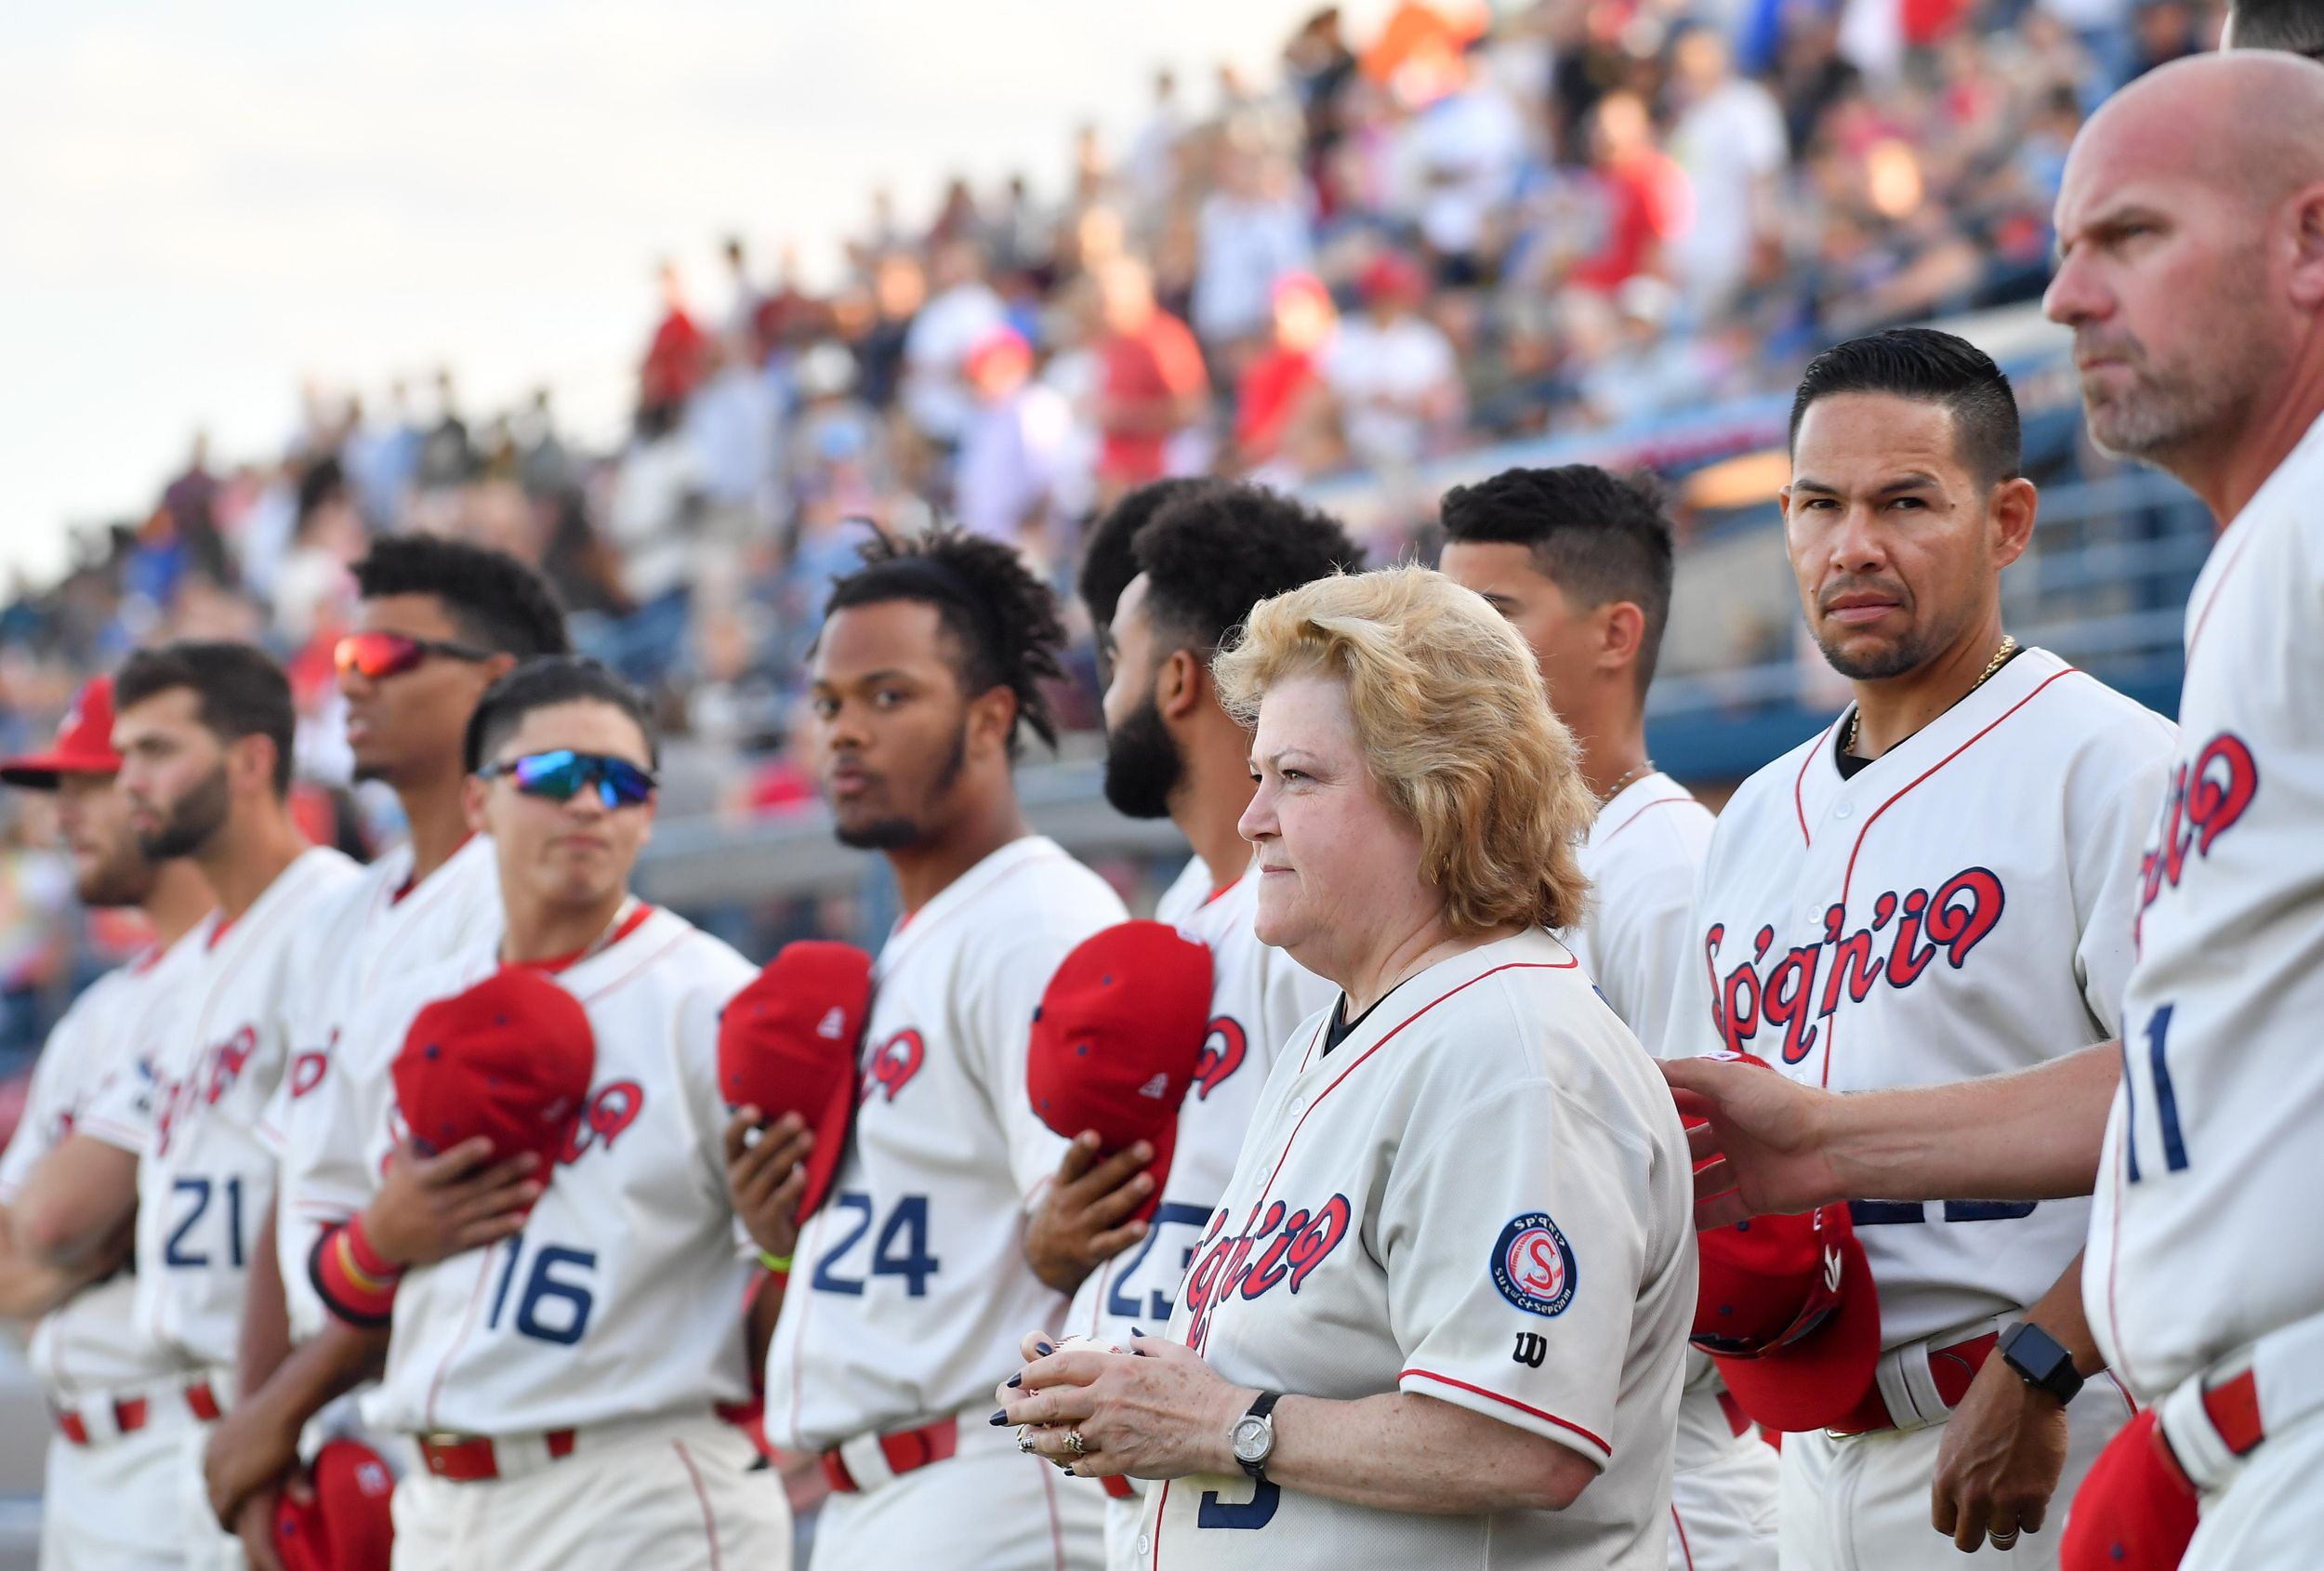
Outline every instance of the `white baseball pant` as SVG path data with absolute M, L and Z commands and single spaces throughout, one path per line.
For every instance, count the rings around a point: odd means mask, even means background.
M 1778 1530 L 1781 1571 L 1959 1571 L 1966 1564 L 2021 1571 L 2055 1571 L 2066 1512 L 2076 1488 L 2107 1442 L 2133 1414 L 2129 1399 L 2109 1377 L 2102 1375 L 2091 1380 L 2068 1408 L 2068 1452 L 2042 1531 L 2026 1534 L 2007 1551 L 1987 1543 L 1968 1558 L 1932 1526 L 1932 1488 L 1945 1425 L 1835 1438 L 1820 1432 L 1786 1435 L 1782 1451 Z
M 811 1571 L 872 1571 L 884 1567 L 912 1567 L 916 1571 L 1101 1571 L 1105 1564 L 1104 1495 L 1095 1482 L 1066 1477 L 1053 1464 L 1018 1451 L 1013 1428 L 993 1428 L 976 1413 L 960 1419 L 957 1455 L 859 1490 L 831 1494 L 818 1514 L 810 1557 Z
M 2324 1414 L 2317 1414 L 2280 1433 L 2271 1432 L 2220 1490 L 2203 1496 L 2199 1527 L 2182 1562 L 2181 1571 L 2311 1571 L 2318 1563 L 2318 1545 L 2324 1542 L 2324 1492 L 2317 1482 L 2324 1476 Z
M 740 1430 L 706 1415 L 584 1430 L 574 1454 L 500 1478 L 456 1484 L 421 1472 L 403 1478 L 393 1493 L 394 1571 L 438 1571 L 446 1567 L 491 1567 L 493 1571 L 789 1571 L 793 1551 L 789 1513 L 781 1477 L 771 1470 L 752 1471 L 759 1453 Z
M 1714 1388 L 1685 1391 L 1681 1400 L 1673 1458 L 1672 1516 L 1669 1548 L 1669 1571 L 1776 1571 L 1776 1509 L 1780 1485 L 1778 1454 L 1751 1428 L 1736 1435 Z
M 39 1571 L 176 1571 L 187 1562 L 182 1460 L 185 1425 L 159 1425 L 84 1446 L 54 1437 L 46 1453 L 43 1493 Z

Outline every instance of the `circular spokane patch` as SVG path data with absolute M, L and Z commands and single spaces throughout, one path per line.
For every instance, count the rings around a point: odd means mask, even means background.
M 1509 1302 L 1528 1313 L 1551 1318 L 1563 1313 L 1572 1302 L 1578 1280 L 1578 1265 L 1571 1246 L 1547 1212 L 1531 1212 L 1513 1217 L 1500 1231 L 1490 1265 L 1495 1287 Z

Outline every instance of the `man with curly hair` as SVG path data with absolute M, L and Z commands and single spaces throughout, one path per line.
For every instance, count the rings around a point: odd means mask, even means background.
M 995 1372 L 1015 1366 L 1021 1328 L 1061 1322 L 1065 1300 L 1034 1274 L 1021 1252 L 1024 1220 L 1067 1149 L 1036 1116 L 1024 1088 L 1029 1028 L 1046 984 L 1070 949 L 1127 914 L 1109 886 L 1025 824 L 1011 772 L 1024 729 L 1053 745 L 1056 726 L 1040 682 L 1058 677 L 1063 631 L 1054 597 L 1003 543 L 940 532 L 868 543 L 859 570 L 835 585 L 813 662 L 812 697 L 820 772 L 843 844 L 881 852 L 895 873 L 904 916 L 879 955 L 853 1131 L 827 1197 L 799 1231 L 790 1284 L 766 1369 L 767 1433 L 779 1446 L 819 1454 L 833 1495 L 820 1515 L 813 1563 L 825 1567 L 918 1565 L 1039 1571 L 1102 1564 L 1102 1495 L 1018 1450 L 1010 1432 L 983 1421 Z M 787 1232 L 750 1218 L 764 1248 Z

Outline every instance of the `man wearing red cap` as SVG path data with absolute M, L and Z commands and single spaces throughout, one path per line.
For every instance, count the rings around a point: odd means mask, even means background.
M 18 1130 L 0 1157 L 0 1318 L 33 1322 L 29 1359 L 57 1418 L 43 1494 L 43 1564 L 63 1566 L 176 1564 L 189 1532 L 180 1458 L 184 1433 L 197 1422 L 176 1363 L 134 1317 L 135 1278 L 120 1270 L 129 1256 L 138 1154 L 145 1130 L 135 1108 L 152 1085 L 144 1052 L 189 962 L 186 939 L 213 902 L 191 863 L 147 859 L 129 825 L 126 801 L 115 786 L 111 680 L 99 677 L 83 688 L 49 752 L 0 762 L 0 782 L 54 794 L 59 831 L 73 860 L 76 894 L 86 908 L 137 908 L 153 926 L 152 946 L 84 992 L 52 1031 L 40 1057 Z
M 384 538 L 353 569 L 360 598 L 355 630 L 338 640 L 336 673 L 357 776 L 393 787 L 410 834 L 300 927 L 287 1002 L 292 1056 L 260 1126 L 279 1163 L 278 1208 L 254 1253 L 239 1363 L 244 1397 L 214 1434 L 206 1467 L 212 1506 L 249 1541 L 262 1542 L 273 1518 L 273 1495 L 297 1459 L 303 1428 L 374 1362 L 339 1332 L 309 1284 L 306 1264 L 319 1231 L 346 1219 L 337 1197 L 360 1182 L 363 1142 L 389 1095 L 383 1078 L 347 1076 L 335 1059 L 337 1040 L 368 1004 L 400 977 L 473 948 L 498 930 L 500 905 L 489 840 L 471 833 L 463 806 L 465 730 L 482 692 L 521 660 L 565 650 L 562 615 L 548 587 L 532 569 L 498 551 L 434 536 Z M 355 1422 L 351 1403 L 337 1406 L 305 1441 L 307 1452 Z M 285 1366 L 294 1342 L 302 1355 Z
M 1024 1090 L 1029 1033 L 1044 984 L 1075 944 L 1126 915 L 1105 882 L 1025 826 L 1013 782 L 1020 731 L 1054 738 L 1044 682 L 1056 680 L 1063 635 L 1053 594 L 999 543 L 942 531 L 908 541 L 872 541 L 862 568 L 836 585 L 813 666 L 812 698 L 824 777 L 841 841 L 887 856 L 905 915 L 878 955 L 854 1130 L 825 1203 L 804 1223 L 766 1375 L 768 1436 L 787 1450 L 818 1453 L 834 1492 L 818 1517 L 813 1557 L 826 1571 L 900 1564 L 1015 1571 L 1093 1570 L 1103 1562 L 1102 1496 L 1063 1478 L 984 1421 L 995 1372 L 1011 1366 L 1024 1326 L 1057 1324 L 1065 1302 L 1023 1261 L 1024 1219 L 1056 1171 L 1066 1143 L 1040 1123 Z
M 385 1371 L 363 1406 L 368 1423 L 416 1441 L 423 1465 L 394 1491 L 395 1564 L 402 1567 L 596 1568 L 787 1566 L 790 1527 L 782 1488 L 736 1424 L 781 1295 L 752 1292 L 759 1272 L 725 1186 L 727 1109 L 717 1079 L 720 1013 L 754 973 L 727 945 L 628 893 L 628 878 L 654 823 L 655 751 L 641 699 L 601 665 L 557 656 L 522 666 L 482 695 L 468 733 L 469 823 L 491 842 L 505 923 L 466 955 L 401 980 L 341 1043 L 350 1072 L 391 1077 L 396 1100 L 363 1140 L 372 1191 L 336 1197 L 350 1221 L 321 1234 L 303 1267 L 331 1312 L 361 1329 L 387 1327 Z M 773 1158 L 787 1168 L 805 1153 L 797 1141 Z
M 195 956 L 154 1045 L 154 1107 L 138 1170 L 138 1314 L 178 1361 L 184 1378 L 204 1387 L 211 1419 L 234 1400 L 242 1302 L 274 1189 L 274 1162 L 257 1133 L 261 1113 L 290 1061 L 294 941 L 359 870 L 338 852 L 307 845 L 287 804 L 295 717 L 288 680 L 270 656 L 246 644 L 187 641 L 139 652 L 117 675 L 113 741 L 123 759 L 119 778 L 141 847 L 152 857 L 184 856 L 199 867 L 219 904 L 189 941 Z M 189 1432 L 186 1463 L 198 1480 L 206 1429 Z M 237 1564 L 241 1551 L 230 1547 L 218 1563 Z
M 1107 800 L 1131 818 L 1170 817 L 1206 866 L 1221 869 L 1201 907 L 1178 918 L 1180 931 L 1210 951 L 1195 1081 L 1170 1125 L 1175 1148 L 1168 1166 L 1144 1172 L 1152 1145 L 1132 1145 L 1101 1162 L 1100 1142 L 1075 1127 L 1076 1141 L 1026 1234 L 1027 1256 L 1046 1282 L 1076 1295 L 1059 1329 L 1115 1346 L 1166 1327 L 1187 1261 L 1235 1164 L 1253 1106 L 1277 1054 L 1301 1022 L 1332 1003 L 1335 989 L 1253 933 L 1257 874 L 1236 825 L 1252 797 L 1248 734 L 1220 705 L 1208 667 L 1220 646 L 1257 602 L 1336 572 L 1361 569 L 1364 555 L 1334 520 L 1261 487 L 1199 487 L 1159 509 L 1131 541 L 1137 573 L 1119 595 L 1108 625 L 1114 672 L 1105 696 Z M 1117 1568 L 1132 1563 L 1140 1500 L 1127 1481 L 1109 1484 L 1108 1559 Z M 1136 1010 L 1143 995 L 1131 975 L 1120 1007 Z
M 1809 628 L 1855 699 L 1834 724 L 1747 781 L 1718 819 L 1698 890 L 1686 984 L 1673 1024 L 1697 1046 L 1756 1054 L 1794 1081 L 1860 1092 L 2032 1066 L 2103 1039 L 2116 1028 L 2132 948 L 2139 838 L 2161 795 L 2172 727 L 2044 650 L 2021 648 L 2002 631 L 1999 576 L 2029 540 L 2039 498 L 2020 472 L 2018 412 L 2008 382 L 1987 356 L 1957 337 L 1902 328 L 1835 347 L 1808 366 L 1791 412 L 1793 475 L 1783 495 L 1788 545 Z M 2097 1379 L 2077 1281 L 2088 1207 L 2078 1203 L 1902 1203 L 1876 1189 L 1851 1207 L 1878 1300 L 1881 1356 L 1854 1392 L 1839 1386 L 1783 1449 L 1779 1538 L 1785 1567 L 1945 1567 L 1989 1542 L 2015 1566 L 2055 1565 L 2056 1534 L 2021 1538 L 2071 1491 L 2132 1408 L 2113 1380 Z

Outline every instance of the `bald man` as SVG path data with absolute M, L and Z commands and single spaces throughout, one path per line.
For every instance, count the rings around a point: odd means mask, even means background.
M 2137 957 L 2124 998 L 2125 1039 L 2025 1074 L 1935 1089 L 1829 1098 L 1731 1064 L 1692 1060 L 1665 1066 L 1726 1159 L 1704 1176 L 1702 1221 L 1850 1197 L 2032 1199 L 2094 1192 L 2083 1295 L 2096 1346 L 2074 1361 L 2086 1375 L 2102 1360 L 2159 1413 L 2163 1441 L 2203 1496 L 2188 1571 L 2291 1571 L 2317 1564 L 2324 1527 L 2324 1243 L 2298 1204 L 2316 1193 L 2314 1143 L 2324 1131 L 2324 67 L 2288 53 L 2239 52 L 2181 60 L 2139 79 L 2092 117 L 2071 152 L 2055 215 L 2060 260 L 2046 310 L 2071 329 L 2092 436 L 2103 446 L 2172 472 L 2211 507 L 2222 529 L 2188 604 L 2179 747 L 2165 804 L 2143 859 Z

